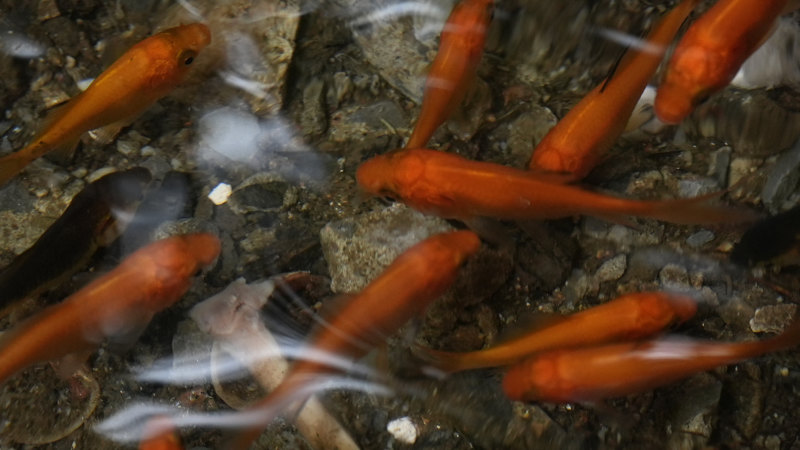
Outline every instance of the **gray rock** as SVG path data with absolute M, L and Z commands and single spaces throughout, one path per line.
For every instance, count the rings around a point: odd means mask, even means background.
M 797 309 L 797 305 L 793 304 L 777 304 L 757 308 L 753 317 L 750 321 L 750 329 L 756 333 L 764 332 L 779 333 L 783 331 L 787 326 L 793 322 Z
M 689 236 L 686 240 L 687 244 L 692 247 L 697 248 L 701 247 L 706 244 L 712 241 L 715 237 L 714 233 L 708 230 L 701 230 L 696 232 Z
M 689 285 L 689 279 L 687 270 L 685 267 L 670 263 L 664 266 L 659 273 L 658 277 L 663 288 L 670 289 L 686 289 Z
M 777 153 L 790 147 L 800 136 L 800 113 L 788 111 L 769 98 L 764 90 L 740 91 L 729 89 L 722 92 L 696 108 L 689 120 L 685 120 L 681 125 L 690 137 L 716 138 L 730 144 L 738 155 L 765 156 Z M 718 113 L 725 110 L 725 114 Z
M 601 283 L 609 281 L 615 281 L 622 277 L 627 267 L 627 256 L 624 254 L 620 254 L 604 262 L 597 270 L 594 276 L 597 282 Z
M 327 128 L 327 115 L 325 101 L 326 84 L 322 79 L 315 79 L 307 85 L 303 91 L 303 108 L 300 117 L 300 125 L 304 135 L 318 135 L 323 133 Z
M 521 114 L 507 125 L 509 129 L 509 134 L 507 142 L 515 166 L 523 168 L 530 158 L 535 147 L 557 122 L 557 118 L 548 107 L 537 105 L 531 105 L 531 110 Z
M 398 255 L 410 247 L 431 235 L 451 230 L 451 226 L 441 219 L 423 215 L 399 203 L 376 211 L 326 224 L 320 232 L 320 239 L 323 253 L 328 264 L 332 282 L 332 290 L 337 293 L 358 292 L 363 288 L 391 263 Z
M 775 163 L 767 178 L 766 182 L 761 193 L 762 200 L 772 213 L 776 213 L 780 211 L 783 202 L 792 194 L 796 191 L 800 177 L 800 139 L 792 149 L 781 155 Z

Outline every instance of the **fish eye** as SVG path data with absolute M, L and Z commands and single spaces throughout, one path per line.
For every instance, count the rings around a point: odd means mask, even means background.
M 196 52 L 190 50 L 186 50 L 181 53 L 179 57 L 179 61 L 181 61 L 184 65 L 188 65 L 187 66 L 192 64 L 196 55 Z

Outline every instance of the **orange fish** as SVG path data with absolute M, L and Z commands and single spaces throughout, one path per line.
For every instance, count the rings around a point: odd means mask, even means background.
M 693 340 L 663 339 L 615 344 L 597 347 L 557 350 L 536 355 L 510 368 L 503 380 L 503 389 L 507 396 L 513 400 L 561 402 L 588 402 L 637 393 L 673 382 L 695 373 L 792 347 L 800 343 L 800 321 L 796 321 L 782 334 L 767 340 L 736 343 L 727 343 Z
M 463 99 L 474 78 L 482 55 L 487 29 L 492 17 L 494 0 L 461 0 L 453 9 L 441 33 L 439 49 L 426 80 L 425 90 L 419 118 L 405 148 L 418 148 L 425 147 L 436 129 L 448 118 Z
M 511 220 L 552 219 L 584 214 L 620 221 L 626 216 L 646 217 L 681 224 L 703 224 L 746 221 L 754 218 L 750 212 L 718 206 L 709 205 L 708 199 L 719 194 L 695 198 L 654 201 L 629 200 L 600 194 L 561 183 L 548 182 L 529 172 L 492 163 L 471 161 L 456 155 L 427 149 L 412 149 L 392 152 L 375 157 L 363 163 L 357 170 L 357 182 L 369 194 L 395 198 L 424 213 L 462 220 L 469 220 L 476 217 L 488 217 Z
M 556 124 L 535 148 L 529 166 L 530 170 L 565 173 L 572 179 L 581 179 L 590 172 L 622 133 L 642 93 L 661 62 L 664 48 L 669 45 L 682 24 L 700 0 L 684 0 L 671 11 L 651 30 L 646 39 L 646 46 L 655 49 L 630 50 L 621 61 L 613 75 L 591 91 Z
M 625 295 L 609 302 L 571 315 L 549 326 L 485 350 L 459 353 L 416 348 L 415 353 L 435 366 L 448 372 L 512 364 L 531 354 L 558 348 L 568 348 L 624 340 L 640 339 L 657 333 L 672 323 L 687 321 L 695 314 L 697 306 L 694 300 L 686 296 L 661 292 L 645 292 Z
M 334 371 L 326 361 L 319 361 L 319 355 L 353 361 L 363 356 L 393 333 L 411 318 L 422 315 L 429 304 L 443 294 L 455 280 L 458 270 L 468 257 L 480 248 L 480 240 L 473 232 L 464 230 L 435 235 L 412 247 L 401 255 L 382 273 L 359 293 L 347 298 L 339 311 L 322 323 L 306 346 L 311 359 L 298 359 L 282 383 L 265 398 L 253 407 L 251 411 L 263 410 L 277 413 L 275 405 L 282 406 L 298 399 L 293 393 L 320 380 L 314 376 Z M 245 448 L 261 433 L 261 427 L 248 430 L 237 438 L 232 448 Z M 262 423 L 267 424 L 272 418 L 272 414 L 264 413 Z
M 75 148 L 82 133 L 108 125 L 124 126 L 159 99 L 173 90 L 184 78 L 199 51 L 210 43 L 211 37 L 209 28 L 205 24 L 196 23 L 168 29 L 144 40 L 133 46 L 92 82 L 88 88 L 55 112 L 48 120 L 42 131 L 24 149 L 0 159 L 0 185 L 4 184 L 21 171 L 33 160 L 53 150 Z
M 787 8 L 788 0 L 719 0 L 689 28 L 675 49 L 667 67 L 665 76 L 657 91 L 654 107 L 658 119 L 669 124 L 677 124 L 685 118 L 695 106 L 703 101 L 710 95 L 728 85 L 744 62 L 766 39 L 773 28 L 776 19 Z
M 191 277 L 201 268 L 211 263 L 220 252 L 220 242 L 216 236 L 205 233 L 176 236 L 155 242 L 133 253 L 114 269 L 86 286 L 60 303 L 49 307 L 0 335 L 0 384 L 19 371 L 35 363 L 52 360 L 70 354 L 93 350 L 106 338 L 131 336 L 145 327 L 156 313 L 170 306 L 182 297 L 191 284 Z

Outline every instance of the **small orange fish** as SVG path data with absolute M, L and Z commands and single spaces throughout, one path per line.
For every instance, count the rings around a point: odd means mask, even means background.
M 689 28 L 675 49 L 667 67 L 663 81 L 658 88 L 654 106 L 657 117 L 665 123 L 676 124 L 683 120 L 695 107 L 713 93 L 728 85 L 744 62 L 766 39 L 773 28 L 776 19 L 787 8 L 788 0 L 719 0 Z
M 419 118 L 405 148 L 418 148 L 425 147 L 436 129 L 448 118 L 463 99 L 475 76 L 483 51 L 487 29 L 491 20 L 494 4 L 494 0 L 461 0 L 453 9 L 441 33 L 439 49 L 426 80 L 425 90 Z
M 319 383 L 313 376 L 334 371 L 326 361 L 320 361 L 318 356 L 325 356 L 353 361 L 365 355 L 374 347 L 384 341 L 412 317 L 422 315 L 430 303 L 444 293 L 454 281 L 460 267 L 470 255 L 474 254 L 480 248 L 480 239 L 473 232 L 464 230 L 435 235 L 412 247 L 402 254 L 382 273 L 359 293 L 347 298 L 339 311 L 322 323 L 307 345 L 310 358 L 297 360 L 282 383 L 265 398 L 252 407 L 251 411 L 267 410 L 277 414 L 276 407 L 297 400 L 293 393 L 312 383 Z M 237 437 L 232 448 L 238 449 L 245 448 L 260 434 L 262 427 L 247 430 Z M 272 419 L 272 415 L 265 413 L 263 420 L 264 426 Z
M 53 150 L 74 148 L 83 133 L 108 125 L 122 126 L 140 114 L 156 101 L 170 92 L 182 81 L 199 52 L 210 43 L 211 37 L 209 28 L 205 24 L 195 23 L 168 29 L 144 40 L 133 46 L 92 82 L 88 88 L 56 111 L 39 134 L 24 149 L 0 159 L 0 185 L 4 184 L 25 168 L 33 160 Z
M 529 172 L 492 163 L 471 161 L 456 155 L 427 149 L 412 149 L 392 152 L 377 156 L 361 164 L 356 173 L 358 185 L 369 194 L 396 198 L 421 212 L 465 221 L 477 217 L 488 217 L 511 220 L 554 219 L 583 214 L 620 221 L 626 216 L 646 217 L 681 224 L 705 224 L 754 220 L 754 215 L 747 211 L 710 205 L 708 200 L 718 194 L 701 197 L 660 201 L 647 201 L 631 200 L 604 195 L 561 183 L 548 182 Z
M 211 263 L 220 252 L 220 242 L 216 236 L 205 233 L 198 233 L 164 239 L 153 243 L 133 253 L 114 269 L 86 286 L 60 303 L 49 307 L 4 333 L 0 338 L 0 384 L 19 371 L 33 364 L 96 348 L 104 340 L 112 337 L 129 336 L 142 330 L 156 313 L 170 306 L 182 297 L 191 284 L 191 277 L 201 268 Z
M 796 321 L 782 334 L 767 340 L 736 343 L 725 343 L 695 340 L 662 339 L 583 348 L 556 350 L 536 355 L 510 368 L 503 379 L 503 389 L 507 396 L 513 400 L 561 402 L 588 402 L 638 393 L 676 381 L 695 373 L 792 347 L 800 343 L 800 321 Z
M 564 173 L 575 179 L 583 178 L 593 169 L 622 133 L 642 93 L 658 67 L 663 57 L 663 50 L 672 40 L 684 21 L 700 0 L 684 0 L 663 18 L 648 34 L 645 45 L 659 49 L 629 50 L 612 76 L 591 91 L 556 124 L 535 148 L 529 166 L 530 170 Z
M 568 316 L 545 328 L 539 329 L 520 337 L 500 344 L 486 350 L 458 353 L 416 348 L 415 352 L 426 361 L 443 370 L 450 372 L 512 364 L 531 354 L 558 348 L 569 348 L 623 340 L 639 339 L 657 333 L 673 323 L 686 321 L 695 314 L 697 306 L 694 300 L 686 296 L 661 292 L 645 292 L 625 295 L 609 302 Z

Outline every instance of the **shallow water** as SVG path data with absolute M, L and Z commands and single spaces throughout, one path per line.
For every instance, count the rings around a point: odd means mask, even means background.
M 5 265 L 35 242 L 87 184 L 112 171 L 144 166 L 154 176 L 135 219 L 123 234 L 65 282 L 0 316 L 0 330 L 67 296 L 152 239 L 199 230 L 214 232 L 222 240 L 222 254 L 175 305 L 157 315 L 138 339 L 104 345 L 88 359 L 88 371 L 77 381 L 88 393 L 82 398 L 46 364 L 30 367 L 0 389 L 0 449 L 47 442 L 42 448 L 115 448 L 136 443 L 141 425 L 127 419 L 111 433 L 107 420 L 142 405 L 180 417 L 206 417 L 180 429 L 186 448 L 218 448 L 228 435 L 212 414 L 230 412 L 265 394 L 264 388 L 236 363 L 229 380 L 214 380 L 231 359 L 189 316 L 190 309 L 242 276 L 249 282 L 306 270 L 259 311 L 285 352 L 297 347 L 314 323 L 315 312 L 334 309 L 334 294 L 358 292 L 402 251 L 431 234 L 463 225 L 421 215 L 400 204 L 362 196 L 355 182 L 356 167 L 370 157 L 401 147 L 416 121 L 427 68 L 437 49 L 437 35 L 454 2 L 205 0 L 161 1 L 40 0 L 21 6 L 10 0 L 0 0 L 0 152 L 6 154 L 26 146 L 50 108 L 63 104 L 133 44 L 164 28 L 201 20 L 212 28 L 212 44 L 198 55 L 187 80 L 105 144 L 87 133 L 72 158 L 40 158 L 0 190 L 0 264 Z M 408 350 L 413 340 L 438 348 L 463 351 L 486 347 L 530 323 L 534 315 L 576 312 L 628 292 L 672 288 L 690 290 L 702 301 L 698 315 L 674 331 L 679 335 L 724 341 L 757 339 L 783 329 L 796 308 L 797 268 L 789 264 L 742 268 L 729 262 L 730 249 L 741 238 L 744 226 L 701 227 L 637 220 L 630 226 L 583 217 L 536 223 L 502 223 L 501 236 L 514 244 L 512 253 L 487 243 L 463 270 L 451 291 L 367 358 L 347 381 L 351 387 L 318 394 L 361 448 L 691 448 L 718 447 L 789 448 L 798 445 L 798 352 L 790 351 L 703 373 L 652 391 L 595 405 L 510 402 L 500 390 L 501 370 L 470 371 L 442 380 L 422 374 Z M 457 115 L 434 134 L 430 146 L 474 159 L 524 168 L 533 148 L 551 126 L 608 73 L 624 49 L 598 30 L 612 29 L 640 37 L 667 8 L 659 2 L 512 1 L 498 3 L 475 84 Z M 773 214 L 797 205 L 799 117 L 797 91 L 783 85 L 770 90 L 723 90 L 676 128 L 647 123 L 622 138 L 583 185 L 628 197 L 655 199 L 693 196 L 730 188 L 722 202 Z M 279 419 L 259 439 L 260 448 L 310 448 L 310 444 L 287 420 Z M 387 429 L 410 421 L 415 439 L 406 443 Z

